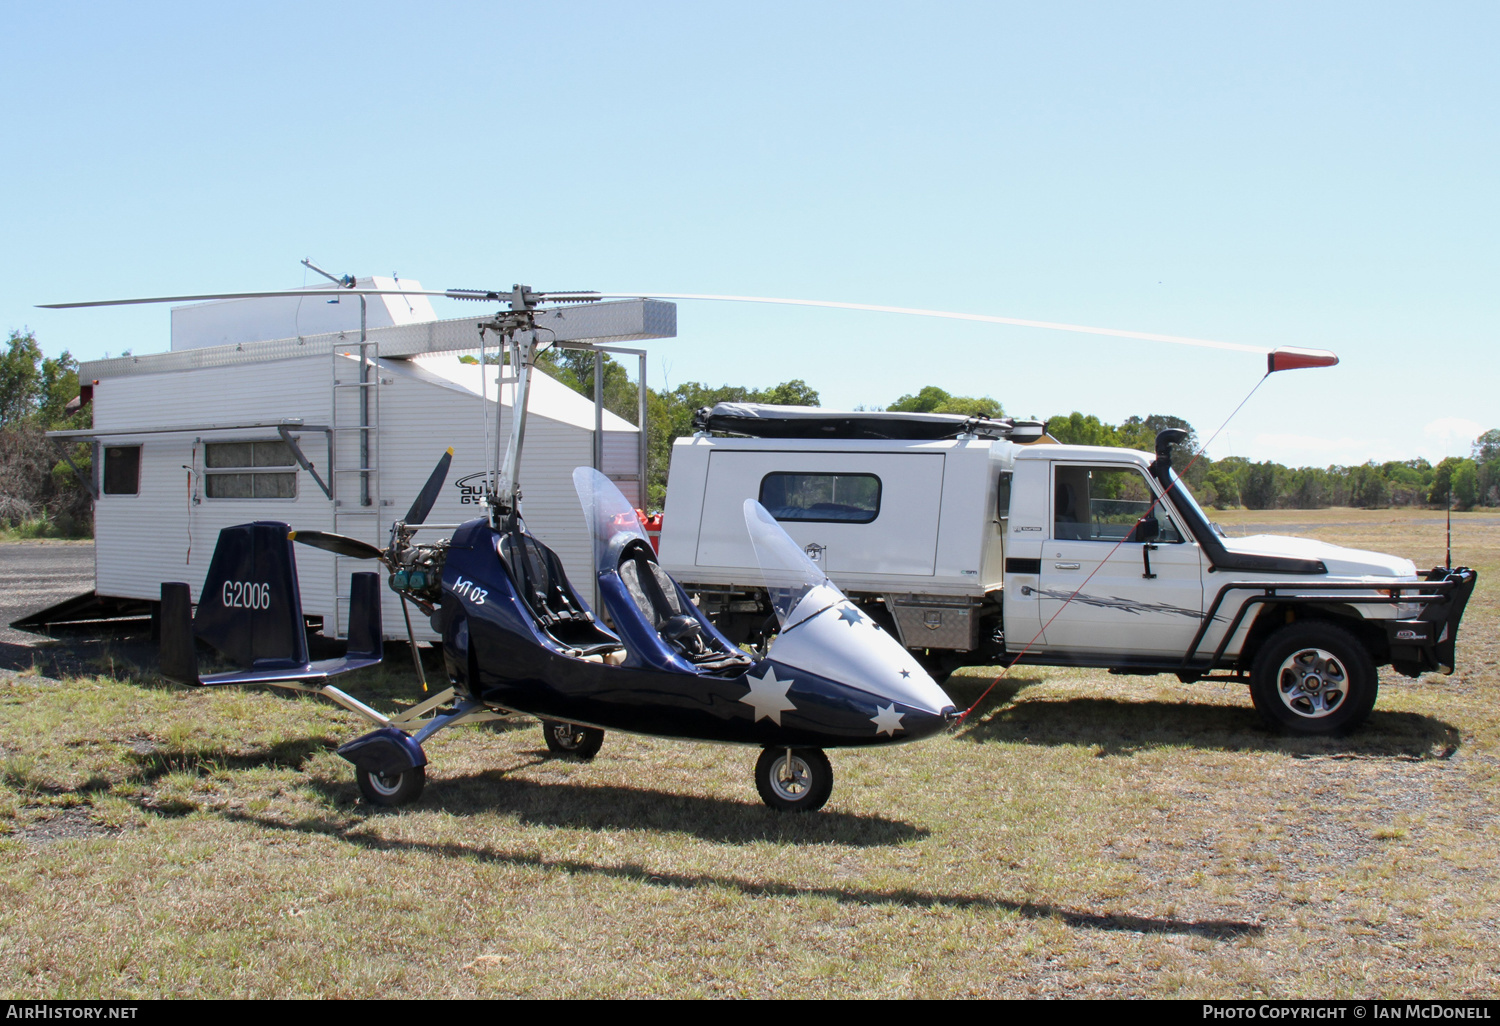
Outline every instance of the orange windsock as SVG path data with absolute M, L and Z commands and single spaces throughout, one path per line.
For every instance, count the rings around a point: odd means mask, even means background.
M 1280 347 L 1267 354 L 1268 364 L 1267 374 L 1278 371 L 1314 367 L 1335 366 L 1339 361 L 1337 355 L 1330 351 L 1309 349 L 1294 347 Z

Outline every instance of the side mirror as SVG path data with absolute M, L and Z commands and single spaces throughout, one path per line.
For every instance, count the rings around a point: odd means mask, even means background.
M 1148 543 L 1153 542 L 1158 538 L 1160 531 L 1160 524 L 1154 515 L 1148 515 L 1137 522 L 1132 534 L 1132 540 L 1139 543 Z

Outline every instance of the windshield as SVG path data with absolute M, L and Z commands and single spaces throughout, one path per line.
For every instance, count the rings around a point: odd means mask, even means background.
M 1191 520 L 1194 515 L 1203 523 L 1213 525 L 1189 489 L 1186 482 L 1181 479 L 1174 470 L 1169 468 L 1168 473 L 1171 484 L 1169 495 L 1171 499 L 1187 518 Z
M 746 526 L 776 615 L 784 631 L 829 606 L 844 600 L 843 594 L 785 531 L 759 502 L 747 498 L 743 507 Z
M 637 538 L 649 545 L 649 540 L 637 514 L 629 501 L 607 477 L 591 467 L 577 467 L 573 474 L 573 481 L 593 539 L 593 550 L 596 573 L 615 569 L 624 545 Z

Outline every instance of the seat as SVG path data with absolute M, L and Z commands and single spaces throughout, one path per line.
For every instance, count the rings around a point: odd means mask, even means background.
M 502 534 L 498 546 L 499 554 L 520 597 L 540 629 L 561 647 L 583 656 L 600 655 L 620 649 L 619 641 L 602 629 L 571 587 L 557 554 L 522 528 Z
M 1087 525 L 1079 522 L 1076 497 L 1072 485 L 1060 480 L 1056 484 L 1054 507 L 1054 537 L 1060 539 L 1080 540 L 1089 538 Z
M 710 672 L 751 665 L 752 659 L 737 650 L 721 648 L 715 639 L 706 635 L 701 621 L 691 612 L 676 583 L 657 563 L 647 544 L 637 541 L 626 546 L 616 569 L 627 593 L 641 615 L 671 648 L 699 669 Z

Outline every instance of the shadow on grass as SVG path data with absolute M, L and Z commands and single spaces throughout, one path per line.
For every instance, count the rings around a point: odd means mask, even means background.
M 750 897 L 816 897 L 851 905 L 893 905 L 909 908 L 984 909 L 1009 912 L 1030 920 L 1053 919 L 1074 928 L 1151 934 L 1186 934 L 1221 940 L 1260 935 L 1264 928 L 1257 924 L 1232 920 L 1195 920 L 1087 913 L 1049 904 L 1011 900 L 975 894 L 933 892 L 909 888 L 879 889 L 827 886 L 806 887 L 777 882 L 762 882 L 725 874 L 659 872 L 639 863 L 604 865 L 579 859 L 550 859 L 532 853 L 512 852 L 489 846 L 474 846 L 377 837 L 319 819 L 290 824 L 242 812 L 225 813 L 225 818 L 272 830 L 291 831 L 332 836 L 347 844 L 375 852 L 411 852 L 430 858 L 474 860 L 482 863 L 618 879 L 649 886 L 681 890 L 715 887 L 735 891 Z
M 102 628 L 98 625 L 59 625 L 52 628 L 46 638 L 33 645 L 0 643 L 0 669 L 18 671 L 34 670 L 45 677 L 60 679 L 82 676 L 105 676 L 122 681 L 133 681 L 150 686 L 158 681 L 156 644 L 149 639 L 149 623 L 142 621 L 133 628 Z
M 1010 702 L 1026 687 L 1043 682 L 1045 678 L 1041 676 L 1007 675 L 1001 678 L 998 672 L 982 676 L 956 675 L 948 677 L 941 685 L 960 710 L 968 709 L 982 698 L 986 708 Z
M 166 775 L 177 773 L 188 773 L 202 776 L 225 771 L 243 771 L 264 768 L 302 770 L 313 756 L 336 748 L 340 742 L 326 736 L 290 739 L 248 751 L 228 752 L 222 749 L 197 748 L 182 750 L 163 748 L 145 752 L 131 751 L 126 756 L 137 768 L 126 777 L 127 781 L 149 784 Z
M 143 790 L 131 799 L 142 811 L 160 816 L 179 817 L 199 810 L 200 802 L 187 798 L 157 793 L 151 789 L 161 778 L 178 773 L 204 777 L 228 771 L 243 771 L 269 767 L 301 770 L 314 755 L 335 748 L 336 744 L 330 737 L 292 739 L 250 751 L 230 753 L 217 749 L 156 749 L 128 752 L 125 757 L 136 766 L 121 778 L 115 779 L 96 773 L 76 786 L 59 785 L 40 778 L 28 768 L 0 762 L 0 782 L 22 791 L 51 798 L 85 797 L 110 791 L 121 784 L 138 786 Z
M 505 771 L 491 770 L 465 777 L 446 777 L 428 788 L 419 804 L 440 807 L 447 813 L 461 815 L 496 812 L 514 815 L 524 826 L 595 830 L 637 830 L 691 835 L 707 841 L 736 844 L 766 841 L 804 844 L 834 843 L 860 847 L 895 845 L 929 836 L 927 828 L 880 816 L 825 811 L 810 815 L 781 814 L 758 804 L 659 790 L 568 782 L 540 783 L 508 775 L 549 760 L 541 758 Z M 328 799 L 347 805 L 356 798 L 353 782 L 311 781 Z M 385 811 L 365 807 L 378 816 Z
M 1462 743 L 1459 729 L 1434 717 L 1405 712 L 1374 711 L 1363 726 L 1343 737 L 1300 737 L 1274 733 L 1262 726 L 1252 709 L 1189 702 L 1129 701 L 1094 698 L 1025 701 L 1000 708 L 959 731 L 957 738 L 975 743 L 1004 742 L 1043 745 L 1099 745 L 1101 756 L 1128 756 L 1150 748 L 1179 747 L 1209 750 L 1273 752 L 1300 757 L 1390 757 L 1416 760 L 1449 759 Z

